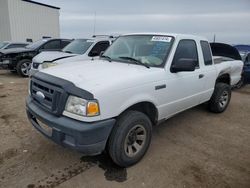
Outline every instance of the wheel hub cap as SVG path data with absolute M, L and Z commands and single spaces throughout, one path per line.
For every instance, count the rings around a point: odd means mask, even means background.
M 139 152 L 140 152 L 144 145 L 146 140 L 146 132 L 145 128 L 141 125 L 137 125 L 132 128 L 131 129 L 128 133 L 125 140 L 125 147 L 124 147 L 126 155 L 130 157 L 136 156 L 135 155 Z
M 29 72 L 31 68 L 31 63 L 26 62 L 21 65 L 21 70 L 24 75 L 28 76 Z
M 223 108 L 227 105 L 229 97 L 229 95 L 227 91 L 224 91 L 221 96 L 219 100 L 219 104 L 221 108 Z

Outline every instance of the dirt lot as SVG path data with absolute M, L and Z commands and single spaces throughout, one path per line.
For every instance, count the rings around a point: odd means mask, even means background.
M 108 188 L 119 187 L 209 187 L 213 188 L 218 187 L 250 188 L 250 86 L 233 92 L 231 103 L 226 112 L 218 115 L 207 112 L 204 105 L 192 109 L 182 113 L 168 120 L 164 123 L 154 128 L 152 143 L 145 157 L 139 164 L 127 169 L 122 169 L 115 166 L 105 154 L 95 157 L 84 157 L 79 153 L 59 146 L 44 137 L 31 126 L 26 117 L 25 110 L 25 98 L 27 94 L 27 87 L 28 79 L 20 78 L 14 74 L 0 70 L 0 187 L 26 187 L 30 188 L 35 187 L 59 187 L 63 188 L 70 187 L 108 187 Z

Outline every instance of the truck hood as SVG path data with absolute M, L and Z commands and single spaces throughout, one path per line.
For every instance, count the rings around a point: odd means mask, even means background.
M 70 81 L 78 87 L 86 90 L 95 94 L 99 91 L 106 91 L 110 92 L 116 90 L 114 91 L 119 91 L 133 87 L 143 84 L 147 84 L 161 80 L 165 79 L 165 69 L 161 68 L 147 68 L 143 66 L 139 65 L 123 63 L 113 62 L 109 62 L 105 60 L 91 60 L 82 62 L 82 61 L 67 63 L 57 66 L 42 70 L 41 72 Z M 158 76 L 152 76 L 156 74 Z
M 65 58 L 61 58 L 53 61 L 57 61 L 56 62 L 61 64 L 64 63 L 68 63 L 80 61 L 90 60 L 93 59 L 86 54 L 81 54 L 83 55 L 78 55 L 72 56 Z
M 44 63 L 42 62 L 46 61 L 52 62 L 60 59 L 63 59 L 75 56 L 78 54 L 73 54 L 62 52 L 52 51 L 54 52 L 43 52 L 39 54 L 33 58 L 33 62 L 40 63 Z

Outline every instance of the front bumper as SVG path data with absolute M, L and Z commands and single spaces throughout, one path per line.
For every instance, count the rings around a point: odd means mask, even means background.
M 99 154 L 105 149 L 106 143 L 113 127 L 115 123 L 115 119 L 110 119 L 96 122 L 86 123 L 88 122 L 83 122 L 76 120 L 63 116 L 58 117 L 47 112 L 40 108 L 36 105 L 31 97 L 28 97 L 26 101 L 26 109 L 28 118 L 34 127 L 39 131 L 46 137 L 63 146 L 75 149 L 87 155 L 94 155 Z M 41 121 L 43 123 L 52 128 L 52 133 L 49 135 L 39 124 L 37 120 Z

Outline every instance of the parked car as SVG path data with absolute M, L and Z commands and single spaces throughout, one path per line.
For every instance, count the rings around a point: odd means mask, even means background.
M 240 81 L 236 84 L 236 88 L 240 88 L 246 84 L 250 84 L 250 54 L 249 56 L 250 52 L 250 45 L 235 45 L 234 47 L 238 50 L 241 56 L 242 60 L 244 63 L 243 71 L 242 73 L 242 77 Z
M 243 85 L 246 84 L 250 84 L 250 52 L 248 52 L 248 54 L 247 52 L 243 58 L 244 65 L 243 69 L 242 78 Z
M 244 56 L 245 53 L 250 52 L 250 45 L 234 45 L 235 48 L 239 51 L 242 56 Z
M 105 51 L 115 39 L 113 36 L 106 37 L 104 36 L 99 37 L 95 36 L 95 37 L 84 39 L 76 39 L 64 48 L 59 52 L 43 52 L 39 54 L 33 58 L 32 64 L 30 72 L 30 76 L 42 69 L 57 65 L 63 63 L 67 63 L 75 61 L 79 61 L 88 60 L 92 59 L 96 57 L 99 57 L 100 53 Z
M 2 50 L 14 48 L 21 48 L 26 46 L 30 44 L 31 43 L 17 42 L 10 42 L 4 41 L 6 42 L 0 42 L 0 52 Z
M 0 53 L 0 65 L 2 68 L 10 70 L 14 72 L 17 71 L 17 73 L 21 76 L 25 77 L 29 75 L 29 71 L 31 66 L 32 58 L 38 54 L 43 51 L 59 51 L 71 42 L 71 40 L 65 39 L 56 39 L 48 38 L 50 39 L 45 39 L 39 40 L 23 48 L 17 48 L 2 50 Z
M 43 70 L 33 75 L 30 80 L 29 95 L 26 102 L 27 115 L 32 125 L 44 135 L 57 143 L 77 150 L 87 155 L 97 155 L 106 149 L 114 162 L 120 166 L 126 167 L 137 163 L 145 154 L 150 144 L 152 131 L 152 126 L 165 120 L 180 112 L 208 101 L 209 110 L 215 113 L 220 113 L 226 110 L 231 98 L 231 86 L 239 81 L 243 65 L 241 60 L 223 61 L 214 64 L 209 43 L 205 38 L 191 35 L 155 33 L 144 34 L 139 33 L 120 36 L 105 52 L 100 59 L 92 61 L 69 63 Z

